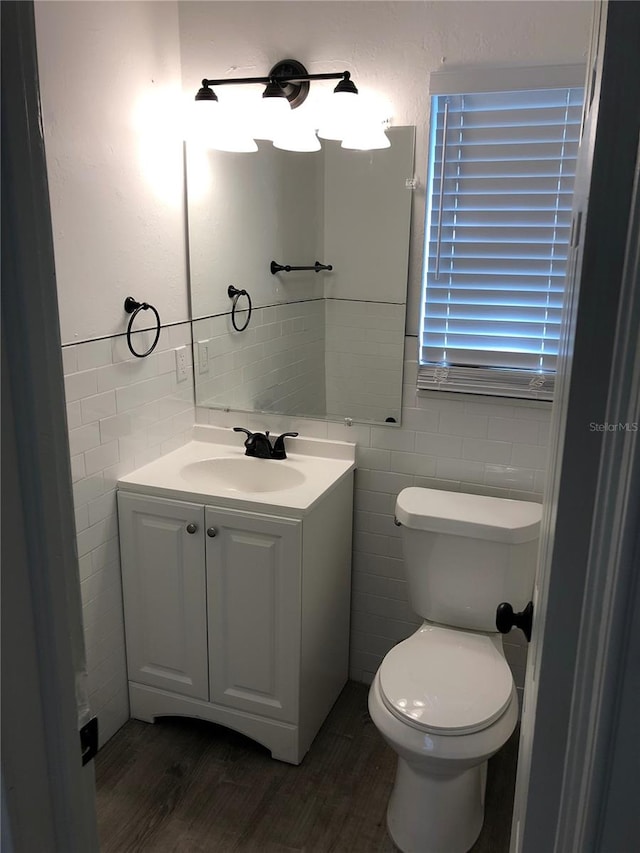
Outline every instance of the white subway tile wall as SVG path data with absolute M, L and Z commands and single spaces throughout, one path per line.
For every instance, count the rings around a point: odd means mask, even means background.
M 244 414 L 196 408 L 197 422 L 226 426 L 239 426 L 276 432 L 295 428 L 303 434 L 358 443 L 355 485 L 350 677 L 369 684 L 387 651 L 418 628 L 420 621 L 408 605 L 402 560 L 399 529 L 394 525 L 394 505 L 399 490 L 411 485 L 536 501 L 541 501 L 544 484 L 550 403 L 416 391 L 416 338 L 406 338 L 402 418 L 402 427 L 353 425 L 264 414 Z M 512 631 L 505 639 L 506 655 L 519 690 L 523 686 L 526 649 L 519 631 Z
M 229 314 L 194 321 L 195 359 L 195 375 L 198 401 L 205 405 L 214 405 L 246 411 L 254 408 L 291 413 L 302 412 L 323 416 L 326 408 L 324 354 L 325 320 L 324 300 L 319 299 L 254 309 L 248 328 L 242 332 L 234 331 Z M 241 312 L 236 322 L 241 326 L 245 321 L 247 312 Z M 242 348 L 237 348 L 236 339 L 241 336 Z
M 84 626 L 91 707 L 99 717 L 100 744 L 105 743 L 129 717 L 115 488 L 119 477 L 189 441 L 194 419 L 192 366 L 185 381 L 176 382 L 175 348 L 186 345 L 191 365 L 191 336 L 189 322 L 162 329 L 157 349 L 145 359 L 134 358 L 128 349 L 124 335 L 62 347 L 63 357 Z M 134 345 L 138 351 L 145 351 L 151 343 L 148 331 L 134 334 Z
M 389 416 L 398 420 L 401 406 L 399 375 L 402 369 L 403 355 L 402 335 L 405 321 L 405 305 L 342 299 L 326 299 L 326 339 L 325 348 L 327 417 L 333 417 L 347 414 L 355 420 L 384 422 Z

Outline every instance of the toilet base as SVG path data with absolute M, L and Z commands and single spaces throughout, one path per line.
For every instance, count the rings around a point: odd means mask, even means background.
M 402 853 L 467 853 L 478 838 L 483 824 L 487 761 L 453 776 L 441 775 L 430 777 L 413 769 L 407 761 L 399 756 L 396 777 L 387 812 L 387 825 L 390 836 Z

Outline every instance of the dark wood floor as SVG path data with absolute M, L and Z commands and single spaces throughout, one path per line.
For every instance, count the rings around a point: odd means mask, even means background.
M 367 687 L 349 682 L 299 768 L 272 760 L 267 750 L 235 732 L 201 721 L 182 718 L 166 718 L 153 725 L 130 720 L 100 752 L 96 759 L 98 819 L 102 853 L 231 853 L 375 853 L 396 851 L 385 832 L 385 812 L 395 773 L 395 755 L 381 738 L 367 714 Z M 472 853 L 508 853 L 517 746 L 515 734 L 502 751 L 489 762 L 485 825 Z

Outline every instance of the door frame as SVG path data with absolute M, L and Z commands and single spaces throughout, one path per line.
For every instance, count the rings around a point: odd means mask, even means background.
M 638 182 L 640 115 L 630 105 L 640 103 L 640 4 L 614 2 L 596 5 L 586 92 L 586 106 L 574 201 L 574 238 L 568 278 L 568 308 L 551 429 L 550 459 L 541 533 L 540 561 L 534 600 L 537 613 L 527 669 L 511 847 L 513 853 L 553 853 L 626 850 L 638 819 L 639 783 L 636 772 L 615 788 L 617 799 L 611 797 L 617 776 L 615 744 L 624 745 L 617 757 L 624 762 L 633 743 L 638 744 L 638 714 L 628 714 L 633 699 L 628 686 L 639 678 L 633 664 L 633 644 L 639 645 L 630 625 L 640 619 L 637 570 L 639 553 L 640 459 L 637 431 L 598 429 L 596 424 L 638 423 L 640 391 L 640 314 Z
M 86 696 L 86 671 L 60 337 L 50 208 L 40 109 L 33 2 L 2 3 L 2 450 L 2 642 L 3 681 L 2 702 L 2 850 L 83 853 L 98 853 L 93 763 L 82 764 L 79 728 L 90 716 Z

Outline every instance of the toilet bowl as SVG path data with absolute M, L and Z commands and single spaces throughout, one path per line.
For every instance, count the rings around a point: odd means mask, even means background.
M 495 625 L 496 606 L 506 598 L 522 608 L 533 586 L 541 508 L 539 504 L 425 489 L 411 488 L 399 493 L 395 516 L 402 527 L 403 549 L 411 607 L 425 619 L 419 630 L 389 651 L 374 678 L 369 693 L 369 711 L 374 724 L 398 757 L 396 777 L 386 814 L 389 835 L 403 853 L 467 853 L 477 839 L 483 824 L 487 760 L 505 744 L 515 728 L 519 711 L 516 690 Z
M 425 623 L 413 636 L 393 648 L 393 660 L 386 660 L 376 675 L 369 692 L 369 711 L 374 724 L 398 757 L 396 780 L 387 813 L 387 824 L 390 836 L 403 853 L 458 853 L 469 850 L 479 835 L 483 821 L 487 760 L 501 748 L 514 730 L 518 714 L 517 697 L 510 670 L 500 650 L 490 638 L 461 631 L 453 631 Z M 424 681 L 431 689 L 421 689 L 417 680 L 422 653 L 427 658 L 426 669 L 436 669 Z M 473 684 L 484 675 L 488 679 L 477 704 L 472 701 Z M 492 704 L 489 684 L 492 675 L 499 683 L 497 697 Z M 451 654 L 445 655 L 441 670 L 437 662 L 449 642 Z M 471 674 L 473 683 L 453 681 Z M 487 652 L 487 672 L 479 665 Z M 469 653 L 468 645 L 474 649 L 468 656 L 469 666 L 464 665 L 465 654 Z M 456 656 L 462 665 L 458 671 L 455 666 Z M 484 648 L 480 641 L 486 641 L 492 649 Z

